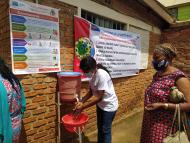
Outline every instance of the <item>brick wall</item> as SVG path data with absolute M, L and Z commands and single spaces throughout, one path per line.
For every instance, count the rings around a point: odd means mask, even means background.
M 57 81 L 56 74 L 51 73 L 49 74 L 33 74 L 18 76 L 23 84 L 27 101 L 27 109 L 24 116 L 23 125 L 22 142 L 24 143 L 28 142 L 29 143 L 52 143 L 56 142 L 57 130 L 57 122 L 56 95 Z M 115 89 L 119 99 L 120 106 L 116 118 L 116 122 L 130 114 L 142 109 L 144 95 L 144 91 L 146 87 L 150 82 L 152 77 L 153 71 L 151 67 L 151 56 L 154 45 L 160 43 L 160 36 L 154 33 L 150 33 L 150 52 L 148 70 L 142 70 L 139 75 L 130 77 L 113 79 Z M 61 53 L 61 66 L 64 71 L 72 71 L 73 69 L 74 40 L 73 33 L 73 15 L 77 13 L 77 8 L 57 1 L 47 0 L 38 0 L 40 4 L 60 9 L 59 13 L 60 23 L 60 31 Z M 0 56 L 10 63 L 10 33 L 8 17 L 8 4 L 7 0 L 1 0 L 0 3 Z M 90 120 L 86 127 L 85 134 L 86 135 L 90 134 L 96 130 L 96 120 L 95 107 L 92 107 L 86 110 L 90 117 Z M 62 138 L 61 136 L 62 142 L 69 143 L 78 136 L 68 133 L 61 125 Z M 64 114 L 71 112 L 73 105 L 65 104 L 61 106 L 62 110 L 61 113 Z M 87 91 L 88 83 L 84 82 L 82 85 L 81 94 L 84 96 Z M 32 2 L 34 0 L 27 0 Z
M 8 8 L 8 4 L 6 0 L 2 0 L 1 2 L 0 0 L 0 56 L 4 59 L 7 64 L 11 64 L 11 57 L 10 40 L 10 32 L 9 21 Z
M 162 33 L 162 42 L 169 42 L 173 43 L 177 50 L 177 57 L 174 61 L 174 65 L 178 68 L 185 72 L 189 77 L 190 73 L 190 27 L 188 26 L 189 27 L 184 27 L 173 29 L 169 29 L 166 31 Z

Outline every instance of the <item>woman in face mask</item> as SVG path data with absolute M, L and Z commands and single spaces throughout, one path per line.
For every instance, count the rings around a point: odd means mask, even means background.
M 111 143 L 111 132 L 112 122 L 115 116 L 116 112 L 118 108 L 118 101 L 111 78 L 109 72 L 105 67 L 100 64 L 96 64 L 96 60 L 89 56 L 84 58 L 83 58 L 80 63 L 80 68 L 84 73 L 87 77 L 90 77 L 89 86 L 89 91 L 76 105 L 75 110 L 75 114 L 78 114 L 83 110 L 96 104 L 97 110 L 97 117 L 98 137 L 98 143 Z M 92 99 L 89 102 L 85 102 L 90 98 Z
M 176 104 L 171 102 L 169 97 L 170 93 L 170 90 L 172 86 L 177 86 L 177 87 L 184 95 L 186 99 L 186 101 L 182 103 L 180 103 L 180 109 L 183 111 L 190 111 L 190 83 L 188 79 L 183 72 L 176 68 L 172 65 L 172 60 L 176 57 L 176 53 L 171 44 L 167 43 L 159 45 L 155 48 L 155 49 L 153 53 L 153 59 L 152 63 L 155 70 L 157 71 L 153 77 L 153 81 L 152 82 L 148 87 L 145 92 L 144 113 L 142 126 L 141 137 L 140 143 L 162 143 L 164 138 L 169 134 L 172 124 L 172 120 L 174 115 L 175 107 L 176 109 Z M 174 127 L 174 131 L 176 131 L 177 127 L 175 125 Z

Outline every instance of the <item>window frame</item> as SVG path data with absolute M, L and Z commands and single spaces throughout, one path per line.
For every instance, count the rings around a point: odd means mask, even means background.
M 126 24 L 118 21 L 113 20 L 109 18 L 101 16 L 97 14 L 95 14 L 91 12 L 81 9 L 81 17 L 91 22 L 96 25 L 98 25 L 98 26 L 112 29 L 121 30 L 125 30 L 125 28 Z

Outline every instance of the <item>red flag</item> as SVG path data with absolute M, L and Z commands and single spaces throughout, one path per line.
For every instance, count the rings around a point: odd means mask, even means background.
M 90 23 L 84 19 L 76 16 L 74 18 L 74 28 L 75 38 L 75 42 L 79 40 L 78 39 L 82 37 L 86 37 L 89 38 L 90 32 Z
M 88 43 L 89 39 L 88 41 L 90 34 L 90 22 L 89 22 L 86 20 L 82 18 L 75 16 L 74 19 L 74 27 L 75 43 L 75 49 L 74 66 L 74 71 L 79 72 L 80 72 L 80 67 L 79 69 L 80 63 L 81 58 L 82 58 L 89 53 L 87 53 L 88 51 Z

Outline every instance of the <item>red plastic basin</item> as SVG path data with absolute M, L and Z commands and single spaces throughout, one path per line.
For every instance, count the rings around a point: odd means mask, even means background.
M 87 114 L 86 113 L 82 113 L 80 114 L 76 117 L 72 114 L 67 114 L 62 117 L 62 121 L 66 129 L 71 132 L 75 132 L 77 131 L 77 127 L 78 127 L 82 130 L 81 131 L 84 129 L 84 125 L 88 122 L 89 118 Z

